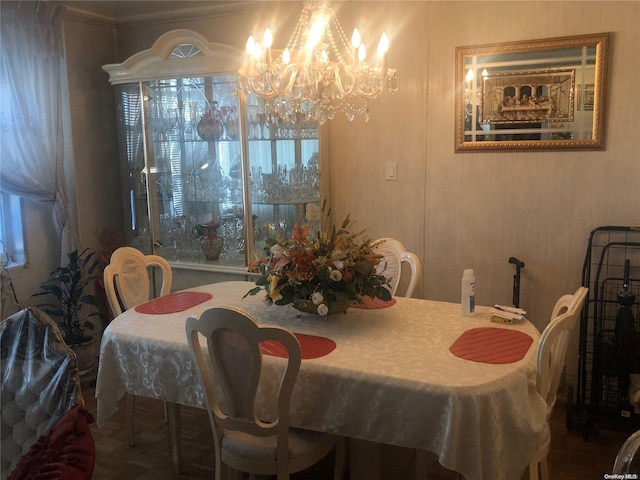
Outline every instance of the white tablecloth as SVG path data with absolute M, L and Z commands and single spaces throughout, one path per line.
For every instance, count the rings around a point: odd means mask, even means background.
M 487 307 L 478 307 L 474 317 L 462 317 L 457 304 L 396 297 L 396 305 L 382 309 L 350 309 L 346 314 L 324 318 L 305 314 L 301 316 L 291 307 L 265 306 L 262 293 L 242 300 L 242 296 L 254 285 L 249 282 L 225 282 L 192 289 L 213 294 L 213 298 L 184 312 L 162 315 L 146 315 L 131 309 L 115 319 L 105 331 L 102 341 L 96 395 L 98 402 L 97 422 L 99 427 L 117 411 L 118 401 L 126 392 L 190 406 L 204 408 L 204 392 L 196 373 L 184 330 L 184 322 L 188 316 L 199 316 L 208 306 L 235 305 L 250 313 L 261 323 L 281 325 L 297 332 L 323 336 L 336 341 L 336 349 L 324 357 L 303 361 L 292 399 L 292 425 L 301 427 L 405 447 L 425 449 L 436 453 L 443 466 L 461 473 L 469 480 L 495 480 L 519 478 L 544 434 L 546 406 L 535 390 L 534 364 L 535 348 L 539 333 L 531 323 L 503 326 L 491 323 Z M 448 349 L 465 330 L 488 326 L 519 330 L 529 334 L 534 340 L 525 357 L 516 363 L 504 364 L 477 363 L 454 356 Z

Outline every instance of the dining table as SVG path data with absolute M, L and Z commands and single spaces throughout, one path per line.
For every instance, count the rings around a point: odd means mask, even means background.
M 278 325 L 293 331 L 300 341 L 303 358 L 291 402 L 291 426 L 339 435 L 374 445 L 387 444 L 435 453 L 441 466 L 460 473 L 467 480 L 497 480 L 519 478 L 548 431 L 545 402 L 535 389 L 535 354 L 540 332 L 526 318 L 509 325 L 493 322 L 489 307 L 477 306 L 472 316 L 462 316 L 460 304 L 414 298 L 394 297 L 389 301 L 368 298 L 363 304 L 354 304 L 346 313 L 325 317 L 300 312 L 289 306 L 267 305 L 264 294 L 244 296 L 255 284 L 249 281 L 230 281 L 210 284 L 165 295 L 123 312 L 108 325 L 102 337 L 95 395 L 97 399 L 97 425 L 99 429 L 119 409 L 119 400 L 126 394 L 162 399 L 175 407 L 170 415 L 174 445 L 174 460 L 179 463 L 179 405 L 207 408 L 206 398 L 184 330 L 187 317 L 198 317 L 208 308 L 228 305 L 245 311 L 259 323 Z M 279 359 L 277 349 L 264 348 L 264 364 L 276 369 Z M 351 478 L 357 477 L 353 463 Z

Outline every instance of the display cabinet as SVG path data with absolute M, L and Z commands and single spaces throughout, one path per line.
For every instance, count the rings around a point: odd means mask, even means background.
M 209 43 L 197 33 L 186 30 L 175 30 L 160 37 L 150 49 L 134 55 L 122 63 L 103 66 L 116 90 L 127 243 L 145 252 L 158 254 L 168 259 L 174 268 L 246 273 L 248 263 L 262 254 L 271 237 L 290 233 L 295 223 L 319 223 L 321 194 L 319 126 L 314 122 L 283 123 L 266 116 L 262 99 L 237 92 L 236 73 L 243 59 L 243 53 L 226 45 Z

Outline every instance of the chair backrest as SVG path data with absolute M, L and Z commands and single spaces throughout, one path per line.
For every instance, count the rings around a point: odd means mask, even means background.
M 8 474 L 39 437 L 49 431 L 63 415 L 69 411 L 77 404 L 84 406 L 80 384 L 76 355 L 65 343 L 55 322 L 46 314 L 36 308 L 30 307 L 16 313 L 4 320 L 0 324 L 1 407 L 2 417 L 1 441 L 2 447 L 0 471 Z
M 550 322 L 544 330 L 540 337 L 537 350 L 536 363 L 537 373 L 536 386 L 538 393 L 546 400 L 548 416 L 551 412 L 557 397 L 557 391 L 565 361 L 567 348 L 570 335 L 578 320 L 584 304 L 588 289 L 581 286 L 573 295 L 564 295 L 555 304 Z
M 410 276 L 405 291 L 404 296 L 408 297 L 412 296 L 418 281 L 421 275 L 421 264 L 419 258 L 414 253 L 406 251 L 405 247 L 400 241 L 390 238 L 381 238 L 375 242 L 382 242 L 376 249 L 376 253 L 384 256 L 377 267 L 377 272 L 383 275 L 390 280 L 390 290 L 392 295 L 396 295 L 402 276 L 402 268 L 403 264 L 408 265 L 410 269 Z
M 640 447 L 640 430 L 638 430 L 629 437 L 627 439 L 621 447 L 616 457 L 612 473 L 615 474 L 638 473 L 640 470 L 637 454 Z
M 288 470 L 289 450 L 288 441 L 290 400 L 301 362 L 301 350 L 297 339 L 289 330 L 275 326 L 259 326 L 249 314 L 232 307 L 214 307 L 206 310 L 199 319 L 189 318 L 186 323 L 186 334 L 206 392 L 212 429 L 216 432 L 216 425 L 226 430 L 239 431 L 261 437 L 277 435 L 278 466 Z M 287 351 L 286 367 L 280 379 L 277 397 L 277 411 L 269 415 L 269 419 L 258 418 L 255 409 L 258 386 L 262 372 L 262 355 L 259 343 L 272 340 L 281 343 Z M 210 371 L 199 340 L 202 334 L 207 339 L 208 355 L 214 370 Z M 218 398 L 216 392 L 221 392 L 224 398 Z M 217 450 L 220 445 L 216 443 Z
M 149 268 L 156 267 L 162 272 L 162 283 L 160 296 L 170 293 L 172 278 L 172 270 L 166 259 L 157 255 L 146 255 L 133 247 L 121 247 L 114 251 L 108 264 L 104 270 L 104 278 L 105 290 L 111 309 L 116 316 L 127 310 L 147 301 L 152 297 Z

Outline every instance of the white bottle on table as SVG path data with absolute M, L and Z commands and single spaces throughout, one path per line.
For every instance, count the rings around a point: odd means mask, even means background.
M 471 316 L 474 314 L 475 306 L 475 278 L 473 269 L 465 269 L 463 275 L 461 283 L 461 312 L 463 316 Z

